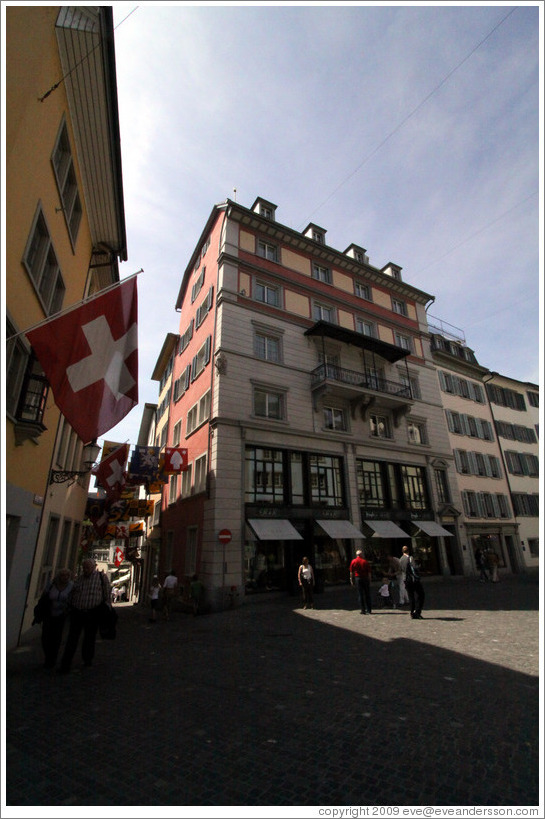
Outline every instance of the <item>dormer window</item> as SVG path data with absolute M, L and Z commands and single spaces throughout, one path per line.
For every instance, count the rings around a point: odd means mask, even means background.
M 325 236 L 326 232 L 325 229 L 311 223 L 310 223 L 303 232 L 303 235 L 310 239 L 318 244 L 325 245 Z
M 262 217 L 271 221 L 275 220 L 276 205 L 268 201 L 258 197 L 252 206 L 251 210 L 255 213 Z

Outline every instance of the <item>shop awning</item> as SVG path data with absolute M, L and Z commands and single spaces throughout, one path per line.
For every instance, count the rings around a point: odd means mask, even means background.
M 326 519 L 324 520 L 316 520 L 316 523 L 332 538 L 364 539 L 365 535 L 360 532 L 350 521 L 338 519 Z
M 439 536 L 444 537 L 449 536 L 453 536 L 452 533 L 447 530 L 434 521 L 413 521 L 413 525 L 417 527 L 419 531 L 421 531 L 431 536 Z
M 302 537 L 287 519 L 249 519 L 248 522 L 254 532 L 259 540 L 302 540 Z
M 375 532 L 371 537 L 388 538 L 403 538 L 408 539 L 411 537 L 392 521 L 384 520 L 367 520 L 363 522 Z

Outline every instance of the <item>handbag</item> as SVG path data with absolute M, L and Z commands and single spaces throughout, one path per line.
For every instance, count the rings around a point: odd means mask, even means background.
M 100 604 L 99 617 L 99 632 L 102 639 L 108 640 L 112 640 L 116 638 L 116 631 L 118 616 L 117 611 L 113 608 L 104 602 Z
M 38 602 L 34 608 L 33 613 L 33 618 L 32 625 L 41 624 L 46 617 L 50 614 L 50 602 L 49 598 L 48 589 L 44 591 Z

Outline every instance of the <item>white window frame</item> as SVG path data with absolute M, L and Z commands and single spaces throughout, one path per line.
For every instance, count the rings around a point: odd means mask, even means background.
M 273 262 L 279 262 L 279 257 L 278 246 L 262 239 L 257 239 L 256 254 L 260 257 Z
M 345 410 L 339 407 L 323 406 L 324 429 L 334 431 L 339 431 L 346 432 L 348 428 L 347 425 L 347 418 Z
M 204 454 L 196 458 L 194 462 L 195 469 L 194 470 L 194 494 L 205 491 L 206 487 L 207 471 L 207 455 L 205 452 Z
M 326 321 L 329 323 L 335 323 L 335 311 L 333 307 L 324 304 L 319 302 L 313 302 L 313 317 L 315 321 Z M 327 317 L 324 317 L 324 313 L 327 313 Z
M 391 301 L 392 305 L 392 311 L 400 315 L 407 317 L 408 315 L 407 304 L 403 301 L 392 297 Z
M 392 439 L 391 424 L 388 416 L 375 413 L 371 413 L 369 417 L 370 431 L 370 435 L 375 438 Z
M 257 418 L 263 418 L 267 420 L 278 421 L 286 421 L 286 403 L 284 391 L 260 385 L 254 385 L 253 390 L 253 416 Z M 271 413 L 273 402 L 277 402 L 278 410 L 278 415 Z M 258 400 L 264 402 L 264 412 L 258 412 Z
M 72 247 L 74 249 L 77 238 L 83 214 L 81 202 L 66 122 L 63 118 L 51 157 L 52 164 L 61 202 L 63 212 Z
M 280 305 L 280 289 L 277 287 L 257 280 L 254 285 L 254 297 L 256 301 L 270 306 L 279 307 Z M 270 295 L 273 298 L 269 298 Z
M 40 203 L 36 212 L 23 257 L 23 263 L 40 301 L 47 316 L 56 314 L 62 306 L 66 289 L 49 230 L 42 208 Z
M 312 265 L 312 279 L 325 283 L 330 284 L 332 283 L 332 272 L 330 268 L 315 262 Z
M 361 282 L 355 281 L 354 283 L 355 291 L 355 295 L 359 298 L 372 302 L 372 290 L 370 285 Z
M 356 317 L 356 332 L 360 333 L 365 336 L 373 338 L 378 338 L 377 327 L 375 323 L 366 319 Z M 367 329 L 370 332 L 366 332 Z

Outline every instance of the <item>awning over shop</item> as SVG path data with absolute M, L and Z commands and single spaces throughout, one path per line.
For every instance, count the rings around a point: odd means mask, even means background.
M 302 537 L 288 520 L 284 519 L 249 519 L 248 522 L 254 532 L 259 540 L 302 540 Z
M 407 539 L 411 537 L 392 521 L 384 520 L 367 520 L 363 522 L 375 532 L 371 537 L 388 538 L 403 538 Z
M 129 570 L 129 572 L 123 574 L 116 577 L 111 581 L 111 586 L 115 585 L 119 583 L 125 582 L 129 580 L 131 575 Z
M 338 519 L 326 519 L 324 520 L 316 520 L 316 523 L 332 538 L 364 539 L 365 535 L 360 532 L 350 521 Z
M 414 521 L 413 524 L 421 531 L 431 536 L 439 536 L 444 537 L 449 536 L 453 536 L 452 533 L 447 530 L 434 521 Z

